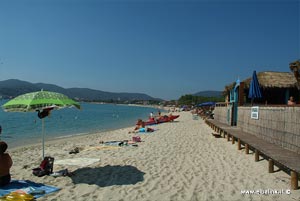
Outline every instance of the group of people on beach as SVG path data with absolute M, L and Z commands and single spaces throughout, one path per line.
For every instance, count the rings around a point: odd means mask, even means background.
M 133 131 L 129 131 L 129 133 L 147 132 L 153 132 L 154 130 L 153 128 L 147 127 L 146 128 L 146 124 L 142 119 L 138 119 L 135 127 Z M 158 109 L 158 114 L 156 117 L 153 112 L 150 112 L 149 119 L 150 120 L 154 120 L 158 119 L 162 117 L 161 115 L 161 111 L 159 110 Z

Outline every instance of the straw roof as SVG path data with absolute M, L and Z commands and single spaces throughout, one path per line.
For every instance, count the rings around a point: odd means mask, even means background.
M 296 60 L 298 61 L 291 62 L 290 65 L 290 70 L 292 71 L 296 70 L 300 70 L 300 60 Z
M 290 63 L 290 70 L 293 72 L 295 77 L 298 82 L 299 85 L 300 82 L 300 72 L 299 74 L 300 68 L 300 62 L 298 59 L 297 61 Z
M 293 73 L 287 72 L 279 72 L 267 71 L 265 72 L 261 72 L 257 73 L 257 77 L 261 88 L 292 88 L 297 86 L 297 81 Z M 243 83 L 244 81 L 244 87 L 245 89 L 249 88 L 252 77 L 252 76 L 242 81 Z M 225 93 L 231 90 L 235 86 L 235 82 L 225 86 L 224 93 Z
M 260 87 L 265 88 L 291 88 L 296 87 L 297 81 L 293 73 L 287 72 L 274 72 L 268 71 L 270 72 L 261 72 L 257 73 L 257 77 L 260 85 Z M 245 88 L 249 88 L 252 77 L 252 76 L 243 81 L 245 84 Z

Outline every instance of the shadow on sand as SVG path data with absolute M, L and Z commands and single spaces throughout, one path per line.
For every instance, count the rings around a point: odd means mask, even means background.
M 135 167 L 127 165 L 128 166 L 114 166 L 106 165 L 108 166 L 92 168 L 90 167 L 86 167 L 78 169 L 73 172 L 75 175 L 71 177 L 73 181 L 74 184 L 84 183 L 89 184 L 94 184 L 103 187 L 115 185 L 130 185 L 135 184 L 144 180 L 144 175 L 145 173 L 140 171 Z

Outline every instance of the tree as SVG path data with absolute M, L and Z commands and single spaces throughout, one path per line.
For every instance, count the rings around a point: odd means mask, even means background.
M 224 100 L 224 98 L 222 97 L 208 97 L 198 96 L 194 96 L 189 94 L 187 95 L 181 96 L 178 101 L 178 104 L 181 105 L 197 105 L 201 103 L 213 101 L 211 102 L 223 102 Z

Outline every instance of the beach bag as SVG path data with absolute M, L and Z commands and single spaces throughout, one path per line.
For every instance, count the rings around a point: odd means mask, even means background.
M 47 175 L 51 175 L 49 174 L 53 173 L 54 158 L 52 157 L 45 157 L 42 162 L 41 161 L 40 167 L 32 169 L 33 176 L 34 175 L 40 177 Z
M 141 140 L 140 136 L 133 136 L 132 139 L 132 141 L 137 142 L 141 142 Z

